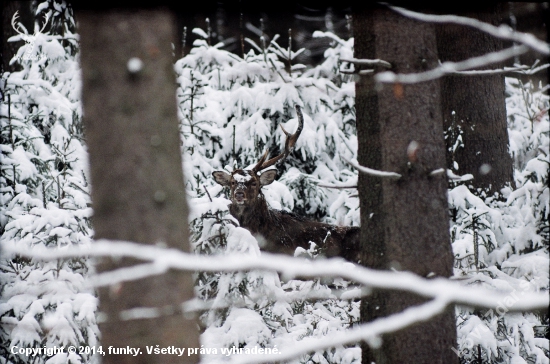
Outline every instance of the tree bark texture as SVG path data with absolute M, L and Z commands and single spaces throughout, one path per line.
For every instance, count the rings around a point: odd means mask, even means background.
M 447 167 L 452 168 L 455 161 L 458 165 L 457 174 L 471 174 L 475 177 L 471 183 L 474 188 L 480 188 L 491 194 L 498 192 L 506 185 L 513 181 L 513 166 L 509 148 L 505 99 L 504 75 L 486 75 L 482 76 L 448 76 L 441 79 L 442 109 L 445 130 L 458 132 L 457 128 L 461 129 L 464 146 L 452 151 L 456 137 L 447 136 Z M 449 24 L 437 25 L 437 45 L 441 62 L 450 61 L 456 62 L 504 49 L 501 40 L 473 28 Z M 469 12 L 452 12 L 459 15 L 473 17 L 485 22 L 499 25 L 498 12 L 495 4 L 477 9 L 475 13 Z M 484 69 L 495 69 L 504 65 L 492 64 Z
M 137 11 L 111 10 L 94 11 L 84 10 L 76 13 L 81 39 L 81 59 L 83 79 L 83 97 L 84 119 L 90 155 L 95 238 L 126 240 L 144 244 L 154 244 L 189 251 L 187 218 L 188 214 L 185 196 L 176 103 L 176 86 L 170 45 L 174 38 L 173 15 L 165 10 L 146 9 Z M 103 349 L 110 346 L 118 348 L 132 347 L 141 349 L 141 355 L 105 355 L 103 363 L 191 363 L 199 361 L 197 356 L 147 355 L 145 346 L 174 346 L 180 348 L 198 347 L 198 334 L 196 318 L 182 314 L 181 304 L 193 297 L 193 283 L 191 274 L 178 271 L 171 271 L 162 275 L 99 289 L 100 309 L 108 319 L 100 325 Z M 158 308 L 159 317 L 122 320 L 119 313 L 136 308 Z M 104 259 L 97 269 L 102 272 L 140 263 L 129 259 L 119 260 Z M 143 64 L 135 59 L 135 72 L 129 72 L 129 59 L 137 57 Z
M 440 103 L 440 90 L 438 81 L 410 85 L 376 86 L 372 78 L 368 76 L 360 79 L 356 84 L 356 106 L 359 147 L 358 158 L 361 165 L 380 170 L 400 173 L 402 177 L 398 181 L 359 174 L 359 190 L 361 214 L 361 239 L 365 265 L 372 268 L 406 270 L 424 277 L 433 276 L 449 277 L 452 273 L 453 258 L 450 242 L 446 191 L 447 187 L 445 174 L 429 175 L 434 170 L 445 167 L 445 151 Z M 405 18 L 386 8 L 375 7 L 367 9 L 359 9 L 353 14 L 356 58 L 381 59 L 391 63 L 392 71 L 400 73 L 420 72 L 437 66 L 435 29 L 432 25 Z M 393 334 L 384 335 L 381 347 L 375 350 L 363 345 L 362 363 L 457 363 L 458 359 L 452 350 L 456 345 L 456 333 L 454 311 L 450 310 L 430 320 Z M 422 304 L 426 300 L 409 293 L 381 291 L 376 291 L 362 301 L 361 310 L 362 321 L 366 322 L 400 312 L 408 307 Z

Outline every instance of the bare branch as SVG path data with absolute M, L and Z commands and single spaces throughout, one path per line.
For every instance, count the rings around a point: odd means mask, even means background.
M 273 67 L 274 70 L 278 73 L 282 80 L 286 83 L 290 82 L 284 77 L 283 76 L 279 71 L 273 62 L 271 58 L 269 58 L 269 61 Z
M 501 51 L 488 53 L 482 56 L 472 58 L 459 62 L 444 62 L 438 67 L 425 72 L 406 74 L 398 74 L 388 71 L 379 73 L 374 76 L 376 81 L 380 83 L 393 83 L 412 84 L 434 80 L 440 78 L 445 75 L 451 74 L 469 69 L 483 67 L 494 63 L 498 63 L 529 51 L 526 46 L 518 46 L 509 48 Z
M 359 171 L 366 174 L 377 177 L 389 178 L 394 179 L 398 179 L 402 177 L 402 175 L 398 173 L 394 172 L 390 172 L 382 171 L 377 170 L 362 166 L 357 163 L 350 161 L 343 157 L 341 157 L 342 159 Z
M 204 184 L 203 183 L 203 187 L 207 194 L 209 198 L 210 202 L 212 202 L 212 199 L 210 194 L 208 190 Z
M 538 39 L 531 34 L 518 32 L 513 30 L 508 25 L 502 25 L 498 27 L 492 25 L 472 18 L 453 15 L 436 15 L 419 13 L 399 7 L 393 6 L 386 4 L 391 9 L 399 13 L 404 16 L 421 21 L 439 23 L 450 23 L 468 26 L 475 28 L 498 38 L 513 41 L 522 44 L 536 51 L 546 55 L 550 54 L 550 45 L 547 43 Z

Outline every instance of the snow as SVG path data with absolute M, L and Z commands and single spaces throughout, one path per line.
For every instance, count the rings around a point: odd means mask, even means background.
M 137 57 L 133 57 L 129 59 L 127 63 L 127 68 L 129 72 L 134 74 L 140 72 L 142 69 L 144 65 L 143 61 Z
M 253 167 L 267 149 L 272 156 L 281 152 L 286 138 L 279 126 L 292 133 L 297 127 L 295 104 L 304 109 L 304 129 L 291 155 L 276 167 L 280 178 L 261 190 L 270 207 L 341 225 L 360 226 L 358 191 L 321 187 L 358 185 L 357 169 L 384 178 L 400 178 L 397 173 L 371 170 L 355 163 L 357 156 L 353 76 L 339 73 L 340 67 L 353 69 L 353 39 L 344 40 L 329 32 L 315 32 L 313 36 L 330 38 L 334 45 L 325 51 L 325 62 L 311 69 L 293 63 L 291 75 L 284 70 L 289 52 L 273 41 L 265 48 L 257 46 L 242 58 L 221 49 L 221 43 L 209 47 L 205 30 L 192 30 L 204 39 L 196 41 L 189 54 L 176 62 L 180 127 L 194 254 L 123 242 L 98 242 L 90 246 L 92 237 L 87 152 L 80 133 L 80 79 L 76 53 L 72 55 L 55 34 L 37 34 L 33 50 L 23 44 L 12 62 L 19 62 L 23 70 L 6 75 L 7 89 L 11 96 L 13 140 L 8 140 L 7 104 L 0 105 L 3 135 L 8 142 L 0 146 L 3 156 L 1 187 L 3 208 L 0 217 L 3 250 L 0 313 L 7 331 L 0 333 L 3 341 L 28 347 L 77 344 L 96 345 L 100 337 L 97 325 L 98 301 L 92 288 L 160 274 L 172 268 L 195 271 L 197 300 L 203 303 L 201 344 L 208 348 L 252 347 L 279 348 L 282 354 L 255 356 L 202 356 L 203 362 L 292 362 L 359 363 L 362 357 L 357 343 L 364 341 L 377 348 L 383 335 L 432 317 L 453 304 L 457 304 L 458 349 L 464 361 L 474 360 L 472 347 L 480 347 L 484 358 L 511 363 L 548 363 L 548 340 L 535 331 L 545 323 L 538 315 L 522 311 L 548 307 L 548 224 L 550 195 L 548 185 L 549 146 L 548 95 L 536 85 L 506 78 L 510 152 L 514 158 L 515 187 L 502 190 L 505 200 L 481 194 L 467 187 L 472 175 L 457 176 L 449 169 L 452 248 L 455 258 L 453 280 L 425 279 L 406 272 L 383 272 L 370 270 L 339 260 L 315 260 L 319 247 L 298 250 L 295 258 L 271 255 L 260 251 L 262 240 L 241 227 L 229 213 L 228 189 L 216 184 L 210 174 L 215 170 Z M 369 323 L 359 324 L 359 298 L 367 299 L 372 288 L 388 288 L 417 293 L 430 299 L 427 303 Z M 489 28 L 459 17 L 423 15 L 393 8 L 424 20 L 465 23 L 536 48 L 548 46 L 503 28 Z M 133 257 L 145 262 L 136 266 L 89 277 L 93 270 L 85 256 Z M 522 52 L 521 47 L 455 64 L 446 64 L 413 78 L 433 77 Z M 88 362 L 90 358 L 58 353 L 47 363 Z M 127 64 L 128 72 L 139 72 L 144 64 L 132 57 Z M 124 317 L 155 314 L 146 308 L 137 308 Z M 67 32 L 64 43 L 76 44 L 77 35 Z M 234 175 L 238 183 L 246 183 L 252 176 Z M 374 77 L 398 79 L 403 76 L 380 73 Z M 16 60 L 30 50 L 33 61 Z M 291 60 L 304 50 L 289 53 Z M 17 254 L 31 259 L 12 259 Z M 445 173 L 443 167 L 431 173 Z M 45 1 L 38 9 L 47 9 Z
M 2 231 L 1 242 L 15 244 L 29 252 L 38 247 L 55 250 L 77 245 L 90 245 L 92 233 L 90 222 L 91 214 L 89 188 L 87 181 L 87 155 L 82 136 L 80 98 L 80 72 L 76 53 L 71 53 L 71 47 L 77 50 L 76 36 L 66 27 L 62 45 L 60 35 L 35 32 L 32 46 L 23 44 L 11 62 L 19 64 L 21 71 L 3 74 L 6 92 L 10 94 L 9 103 L 2 103 L 2 137 L 9 142 L 0 148 L 7 158 L 3 158 L 1 183 L 3 212 L 0 221 Z M 83 257 L 62 261 L 25 260 L 10 254 L 3 254 L 0 264 L 3 273 L 0 278 L 2 293 L 0 304 L 3 328 L 0 339 L 5 347 L 16 346 L 30 348 L 75 345 L 97 345 L 99 332 L 96 322 L 97 300 L 92 290 L 86 285 L 90 263 Z M 67 354 L 59 354 L 53 357 L 38 356 L 33 359 L 37 363 L 67 363 Z M 53 18 L 64 24 L 71 13 L 64 11 L 66 5 L 55 4 L 63 11 L 52 14 Z M 71 362 L 91 362 L 90 354 L 70 354 Z M 49 9 L 49 5 L 45 2 L 38 4 L 38 9 Z M 17 360 L 27 361 L 25 357 L 4 359 Z M 12 119 L 7 118 L 8 108 Z
M 233 176 L 234 180 L 238 183 L 240 184 L 242 183 L 246 183 L 252 180 L 252 176 L 248 174 L 244 175 L 238 174 L 240 173 L 235 173 Z
M 25 151 L 22 146 L 19 146 L 12 151 L 10 160 L 9 162 L 17 167 L 18 172 L 20 173 L 19 176 L 21 180 L 25 180 L 30 178 L 37 174 L 38 172 L 35 166 L 31 161 L 34 156 L 30 153 Z
M 271 337 L 271 331 L 266 325 L 263 319 L 258 313 L 253 310 L 244 308 L 232 308 L 223 325 L 218 328 L 211 327 L 204 332 L 205 346 L 210 347 L 233 347 L 231 346 L 250 348 L 260 345 L 262 346 L 269 342 Z M 221 342 L 219 338 L 223 338 Z

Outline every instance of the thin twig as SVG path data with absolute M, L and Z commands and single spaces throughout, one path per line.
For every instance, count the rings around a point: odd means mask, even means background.
M 213 201 L 210 194 L 209 193 L 209 192 L 205 185 L 203 183 L 203 187 L 207 194 L 210 200 L 210 202 L 214 202 Z
M 269 59 L 270 62 L 275 70 L 283 80 L 286 83 L 290 82 L 286 80 L 276 67 L 272 60 L 273 59 Z

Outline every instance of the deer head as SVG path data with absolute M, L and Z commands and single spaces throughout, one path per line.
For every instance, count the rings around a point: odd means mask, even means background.
M 49 15 L 47 14 L 44 16 L 45 20 L 43 25 L 41 29 L 38 29 L 38 26 L 35 22 L 34 34 L 30 35 L 25 28 L 20 22 L 16 22 L 19 16 L 17 10 L 13 16 L 11 22 L 12 27 L 16 32 L 20 34 L 21 38 L 27 43 L 26 50 L 23 59 L 28 60 L 32 58 L 31 55 L 37 35 L 42 33 L 46 27 L 49 19 Z
M 257 203 L 258 198 L 262 196 L 261 188 L 272 183 L 277 175 L 277 170 L 270 170 L 262 171 L 285 159 L 292 151 L 303 128 L 303 117 L 300 106 L 296 105 L 296 111 L 298 116 L 299 124 L 297 131 L 291 135 L 281 125 L 281 128 L 286 135 L 285 148 L 281 154 L 266 161 L 269 151 L 267 150 L 254 167 L 251 170 L 237 169 L 230 173 L 222 171 L 216 171 L 212 173 L 215 181 L 219 184 L 230 188 L 230 198 L 234 206 L 241 215 L 247 207 Z
M 30 43 L 36 35 L 42 33 L 46 27 L 47 24 L 49 19 L 49 14 L 45 14 L 44 19 L 44 23 L 41 29 L 38 29 L 38 26 L 35 24 L 34 34 L 32 35 L 28 34 L 28 33 L 24 26 L 19 22 L 17 22 L 18 17 L 19 19 L 18 11 L 16 11 L 13 16 L 11 22 L 11 24 L 14 30 L 21 35 L 22 39 L 26 41 L 28 43 Z

